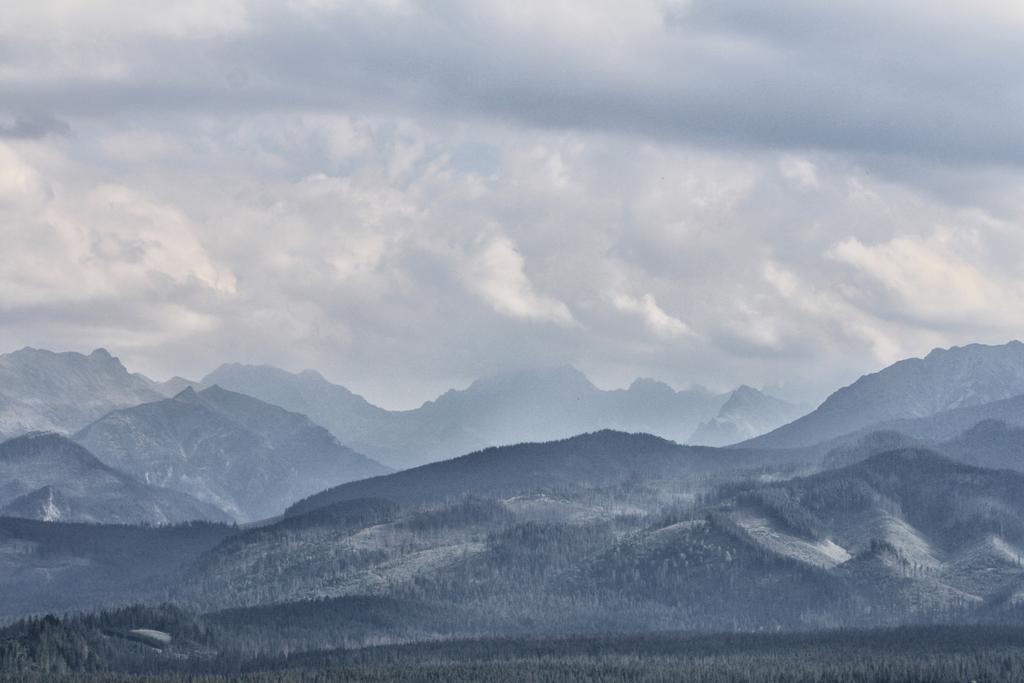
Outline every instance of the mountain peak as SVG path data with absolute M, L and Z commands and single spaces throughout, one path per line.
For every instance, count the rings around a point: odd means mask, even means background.
M 986 404 L 1024 394 L 1024 345 L 1018 340 L 1001 345 L 972 344 L 944 349 L 934 349 L 924 357 L 902 360 L 874 373 L 865 375 L 852 384 L 838 390 L 828 397 L 817 410 L 794 422 L 744 444 L 748 446 L 774 448 L 807 446 L 894 420 L 926 417 L 950 410 Z
M 197 393 L 192 386 L 187 386 L 172 397 L 175 400 L 187 400 L 192 401 L 197 395 Z
M 215 384 L 199 391 L 189 385 L 174 397 L 129 407 L 106 415 L 76 434 L 75 439 L 94 453 L 102 461 L 148 483 L 155 483 L 209 502 L 244 521 L 278 514 L 288 503 L 333 484 L 388 472 L 387 468 L 341 445 L 331 434 L 302 415 L 244 394 L 232 392 Z
M 630 384 L 627 390 L 631 392 L 635 392 L 649 394 L 673 395 L 677 392 L 671 386 L 664 382 L 646 377 L 639 377 Z
M 87 355 L 77 352 L 58 352 L 27 347 L 18 351 L 0 355 L 0 433 L 10 436 L 40 430 L 67 433 L 76 431 L 112 410 L 157 399 L 161 396 L 146 379 L 128 372 L 118 359 L 103 349 L 97 349 Z
M 953 356 L 967 354 L 974 354 L 978 353 L 983 354 L 1000 350 L 1006 350 L 1010 351 L 1019 350 L 1024 347 L 1024 343 L 1019 340 L 1010 340 L 1004 344 L 998 345 L 994 345 L 978 343 L 972 343 L 961 346 L 951 346 L 947 348 L 937 347 L 932 349 L 929 353 L 924 356 L 923 361 L 933 360 L 947 356 Z
M 803 408 L 766 394 L 747 385 L 741 385 L 731 392 L 715 418 L 700 425 L 688 441 L 692 444 L 719 446 L 735 443 L 749 437 L 764 433 L 794 419 L 804 412 Z
M 733 390 L 730 395 L 730 400 L 744 400 L 759 399 L 767 397 L 763 392 L 748 385 L 743 384 Z
M 36 431 L 27 433 L 0 443 L 0 462 L 30 461 L 44 463 L 45 468 L 59 470 L 70 466 L 104 471 L 111 470 L 84 447 L 61 434 L 45 431 Z
M 21 455 L 35 453 L 42 449 L 60 447 L 73 443 L 58 433 L 50 431 L 31 431 L 3 442 L 2 454 L 9 457 L 15 454 Z

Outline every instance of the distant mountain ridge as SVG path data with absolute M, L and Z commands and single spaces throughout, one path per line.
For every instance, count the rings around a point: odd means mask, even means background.
M 145 377 L 128 372 L 118 359 L 112 356 L 104 349 L 97 349 L 88 355 L 72 352 L 59 353 L 27 347 L 18 351 L 0 355 L 0 433 L 8 438 L 32 431 L 51 431 L 68 434 L 76 431 L 110 411 L 162 398 Z
M 221 508 L 242 522 L 277 515 L 291 502 L 338 483 L 386 473 L 390 470 L 338 443 L 332 435 L 306 417 L 243 395 L 214 386 L 197 393 L 189 386 L 175 397 L 112 412 L 80 431 L 73 437 L 103 461 L 143 480 L 183 492 Z
M 809 446 L 871 427 L 914 418 L 923 418 L 947 411 L 970 408 L 1024 394 L 1024 343 L 1013 341 L 999 347 L 975 344 L 947 349 L 935 349 L 922 359 L 917 358 L 900 361 L 876 373 L 863 376 L 854 383 L 835 392 L 813 412 L 773 431 L 739 444 L 744 447 L 769 448 Z
M 729 398 L 712 420 L 701 423 L 687 443 L 694 445 L 723 446 L 740 442 L 770 431 L 799 417 L 808 411 L 804 406 L 796 405 L 766 394 L 749 386 L 743 385 L 731 393 Z
M 195 520 L 230 521 L 229 517 L 219 509 L 179 492 L 146 485 L 124 473 L 105 465 L 80 445 L 55 433 L 34 432 L 0 443 L 0 515 L 51 521 L 138 524 L 169 524 Z
M 175 376 L 170 379 L 163 382 L 157 382 L 153 384 L 153 389 L 165 397 L 172 398 L 186 389 L 190 388 L 196 391 L 200 391 L 209 387 L 201 383 L 178 376 Z
M 601 429 L 648 433 L 685 443 L 699 424 L 713 417 L 728 399 L 730 394 L 715 394 L 701 387 L 678 392 L 662 382 L 646 379 L 637 380 L 627 389 L 604 391 L 593 385 L 582 372 L 568 366 L 506 373 L 478 380 L 463 390 L 451 390 L 413 410 L 389 411 L 373 405 L 360 396 L 331 383 L 314 371 L 291 373 L 272 367 L 231 364 L 222 366 L 202 379 L 203 384 L 216 384 L 307 415 L 330 430 L 342 443 L 394 467 L 403 468 L 446 459 L 491 446 L 558 439 Z

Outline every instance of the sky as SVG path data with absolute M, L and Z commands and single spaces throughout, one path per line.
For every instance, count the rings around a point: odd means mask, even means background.
M 310 367 L 387 407 L 410 407 L 480 376 L 524 366 L 574 364 L 602 387 L 623 386 L 640 376 L 723 390 L 745 383 L 812 403 L 864 373 L 936 347 L 1019 338 L 1024 325 L 1024 5 L 1016 1 L 930 2 L 919 1 L 551 0 L 368 0 L 64 2 L 12 0 L 0 15 L 0 352 L 27 346 L 85 351 L 102 346 L 154 379 L 201 376 L 223 362 L 267 363 L 294 370 Z

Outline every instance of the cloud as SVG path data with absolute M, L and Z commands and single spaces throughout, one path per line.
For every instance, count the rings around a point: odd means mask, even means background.
M 15 116 L 12 122 L 5 123 L 0 120 L 0 138 L 31 139 L 39 139 L 53 134 L 58 135 L 69 135 L 70 127 L 67 123 L 52 116 L 44 115 L 34 116 Z
M 652 294 L 648 293 L 639 298 L 635 298 L 624 294 L 620 294 L 614 297 L 613 302 L 616 308 L 621 311 L 639 316 L 651 332 L 657 335 L 665 337 L 685 337 L 693 334 L 689 327 L 681 320 L 666 313 L 657 303 Z
M 791 181 L 801 188 L 806 189 L 812 189 L 818 187 L 819 181 L 816 167 L 810 160 L 790 155 L 786 155 L 780 160 L 779 167 L 781 172 L 786 179 Z
M 970 230 L 957 231 L 940 228 L 925 236 L 900 235 L 876 244 L 866 244 L 855 238 L 844 239 L 828 251 L 828 256 L 857 270 L 868 278 L 868 284 L 880 285 L 885 292 L 862 292 L 861 297 L 867 301 L 890 302 L 904 315 L 919 320 L 921 324 L 1006 327 L 1011 332 L 1024 320 L 1024 281 L 1006 276 L 993 266 L 984 271 L 979 264 L 992 264 L 993 259 L 984 253 L 985 245 L 980 234 Z
M 466 277 L 468 285 L 500 313 L 511 317 L 552 322 L 562 325 L 571 325 L 574 321 L 569 309 L 562 301 L 538 294 L 526 274 L 524 259 L 509 239 L 500 236 L 489 239 L 471 258 Z
M 157 376 L 202 374 L 225 359 L 315 368 L 387 404 L 410 405 L 487 372 L 530 363 L 575 363 L 609 386 L 641 375 L 717 387 L 808 380 L 808 401 L 880 364 L 946 344 L 999 340 L 1018 334 L 1022 322 L 1024 178 L 1019 78 L 1021 13 L 1008 3 L 944 4 L 782 0 L 768 8 L 737 0 L 515 3 L 323 0 L 277 3 L 238 0 L 224 3 L 24 3 L 0 16 L 0 311 L 0 348 L 110 346 L 135 367 Z
M 984 0 L 968 8 L 954 4 L 835 2 L 826 8 L 797 0 L 774 2 L 770 14 L 755 2 L 698 0 L 682 3 L 643 0 L 627 5 L 563 2 L 505 4 L 476 2 L 266 3 L 237 1 L 211 4 L 91 3 L 87 11 L 72 3 L 47 3 L 34 11 L 13 12 L 0 23 L 9 39 L 1 99 L 14 107 L 47 106 L 62 116 L 111 114 L 126 108 L 149 111 L 257 111 L 269 109 L 342 109 L 367 113 L 395 112 L 500 119 L 523 125 L 617 133 L 700 144 L 826 150 L 915 157 L 950 162 L 1021 164 L 1024 125 L 1015 114 L 1019 88 L 1014 64 L 1024 57 L 1018 35 L 1023 20 L 1002 1 Z M 934 60 L 934 45 L 947 46 L 941 66 Z

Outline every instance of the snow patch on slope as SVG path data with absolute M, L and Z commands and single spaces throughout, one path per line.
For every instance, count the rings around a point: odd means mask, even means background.
M 826 568 L 834 567 L 850 559 L 851 555 L 847 550 L 828 539 L 814 541 L 796 536 L 779 529 L 768 519 L 747 511 L 742 511 L 734 514 L 732 518 L 735 523 L 747 532 L 752 539 L 772 552 L 809 564 Z

